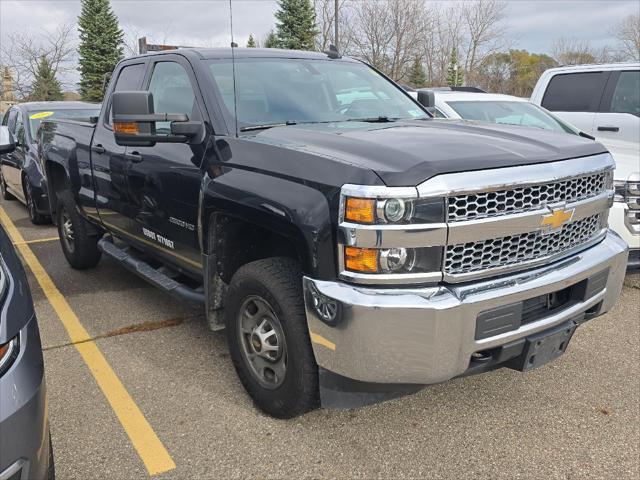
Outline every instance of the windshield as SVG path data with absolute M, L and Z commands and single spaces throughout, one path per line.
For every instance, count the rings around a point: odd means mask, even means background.
M 100 107 L 99 105 L 94 109 L 66 109 L 52 110 L 30 111 L 28 112 L 30 133 L 32 138 L 35 137 L 35 134 L 42 121 L 46 119 L 59 119 L 63 118 L 80 120 L 79 119 L 89 120 L 88 119 L 93 116 L 98 116 L 100 112 Z
M 309 123 L 364 120 L 370 121 L 393 120 L 403 118 L 427 118 L 427 114 L 401 90 L 365 64 L 335 60 L 275 58 L 257 59 L 236 59 L 235 72 L 237 105 L 234 105 L 233 67 L 231 59 L 211 61 L 210 68 L 213 78 L 222 95 L 228 116 L 232 119 L 236 111 L 240 129 L 248 129 L 252 126 L 293 123 Z
M 523 101 L 451 101 L 446 103 L 464 119 L 475 120 L 501 124 L 520 125 L 567 133 L 577 134 L 577 132 L 569 126 L 536 105 Z

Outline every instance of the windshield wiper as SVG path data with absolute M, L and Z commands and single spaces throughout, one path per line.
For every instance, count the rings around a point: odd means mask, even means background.
M 353 122 L 357 122 L 378 123 L 385 123 L 392 122 L 396 120 L 395 118 L 391 118 L 387 116 L 377 116 L 379 117 L 358 118 L 348 119 L 346 121 Z
M 295 125 L 298 123 L 295 121 L 287 121 L 283 123 L 266 124 L 260 125 L 251 125 L 240 128 L 241 133 L 242 132 L 260 130 L 262 130 L 280 126 L 286 126 Z

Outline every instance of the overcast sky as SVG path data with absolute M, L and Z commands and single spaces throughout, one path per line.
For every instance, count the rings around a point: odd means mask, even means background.
M 640 13 L 640 1 L 633 0 L 509 0 L 504 22 L 514 47 L 538 53 L 548 53 L 555 38 L 562 36 L 588 40 L 597 49 L 616 42 L 611 33 L 616 23 L 629 14 Z M 127 36 L 128 43 L 134 43 L 136 37 L 146 35 L 149 43 L 166 43 L 191 46 L 228 46 L 230 42 L 229 5 L 227 0 L 112 0 L 113 7 Z M 74 23 L 80 11 L 80 0 L 0 0 L 0 43 L 5 44 L 7 34 L 17 29 L 37 32 L 42 29 L 53 30 L 61 23 Z M 261 40 L 275 24 L 273 15 L 277 8 L 275 0 L 233 0 L 234 40 L 243 47 L 250 33 Z

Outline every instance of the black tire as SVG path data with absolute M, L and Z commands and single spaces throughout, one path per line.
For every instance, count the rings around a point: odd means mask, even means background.
M 49 463 L 48 467 L 47 480 L 55 480 L 55 468 L 54 455 L 51 438 L 51 436 L 49 433 Z
M 299 265 L 295 261 L 285 258 L 270 258 L 249 263 L 240 268 L 232 278 L 226 297 L 225 314 L 227 337 L 231 358 L 241 382 L 257 406 L 266 413 L 277 418 L 291 418 L 302 414 L 319 406 L 318 371 L 307 328 L 302 287 L 302 278 Z M 241 331 L 239 316 L 247 301 L 252 298 L 259 298 L 267 302 L 276 316 L 285 339 L 286 372 L 278 387 L 266 388 L 261 384 L 253 370 L 246 352 L 251 346 Z
M 8 201 L 11 200 L 15 200 L 15 197 L 7 190 L 6 183 L 2 174 L 1 169 L 0 172 L 0 193 L 3 199 Z
M 26 177 L 23 180 L 23 190 L 25 197 L 27 209 L 31 222 L 35 225 L 39 225 L 44 224 L 49 222 L 49 217 L 38 212 L 33 198 L 31 186 L 29 182 Z
M 88 269 L 96 266 L 101 257 L 101 253 L 97 246 L 97 243 L 101 236 L 92 232 L 92 227 L 85 219 L 81 217 L 76 207 L 75 202 L 70 192 L 64 191 L 58 194 L 58 204 L 56 213 L 57 217 L 57 226 L 61 245 L 64 254 L 69 264 L 75 269 Z M 68 227 L 72 228 L 69 236 Z

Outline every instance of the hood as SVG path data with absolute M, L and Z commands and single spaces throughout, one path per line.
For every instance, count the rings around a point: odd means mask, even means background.
M 601 144 L 577 136 L 518 126 L 487 124 L 461 120 L 444 120 L 429 119 L 416 121 L 401 121 L 390 123 L 343 122 L 276 127 L 263 131 L 247 139 L 337 160 L 374 171 L 387 186 L 414 186 L 439 174 L 549 162 L 597 154 L 608 151 Z

